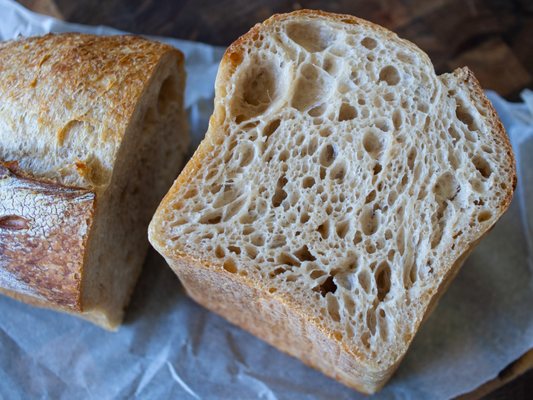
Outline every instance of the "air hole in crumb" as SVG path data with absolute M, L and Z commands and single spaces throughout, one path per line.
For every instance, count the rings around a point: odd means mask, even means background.
M 452 200 L 456 195 L 460 189 L 460 187 L 456 179 L 451 172 L 446 172 L 438 178 L 434 187 L 434 192 L 438 198 Z
M 274 207 L 278 207 L 287 196 L 287 194 L 283 189 L 286 184 L 287 184 L 287 180 L 284 175 L 278 179 L 276 189 L 274 194 L 272 198 L 272 203 Z
M 323 239 L 325 239 L 329 237 L 330 229 L 330 225 L 329 220 L 327 220 L 322 223 L 322 224 L 318 226 L 317 230 L 320 234 Z
M 338 119 L 340 121 L 346 121 L 351 120 L 357 117 L 357 112 L 355 108 L 354 107 L 347 103 L 342 103 L 341 107 L 340 107 Z
M 253 246 L 249 245 L 245 245 L 246 254 L 252 259 L 256 259 L 258 253 L 257 249 Z
M 391 287 L 391 271 L 390 266 L 387 261 L 383 261 L 378 267 L 375 273 L 376 285 L 378 290 L 378 294 L 377 294 L 379 301 L 383 301 L 389 292 Z
M 375 335 L 376 331 L 376 318 L 374 309 L 371 308 L 367 310 L 366 317 L 366 324 L 372 336 Z
M 389 132 L 390 130 L 391 129 L 389 120 L 381 118 L 382 119 L 377 119 L 375 122 L 375 126 L 379 129 L 384 132 Z
M 362 235 L 360 231 L 357 231 L 354 236 L 354 245 L 355 245 L 359 244 L 362 240 Z
M 389 206 L 392 206 L 395 202 L 398 196 L 397 192 L 394 190 L 392 190 L 389 194 L 387 198 L 387 202 Z
M 337 286 L 334 281 L 333 276 L 332 277 L 331 275 L 326 278 L 322 284 L 318 286 L 318 289 L 322 297 L 324 297 L 329 293 L 335 293 L 337 289 Z
M 326 25 L 318 22 L 307 21 L 303 22 L 293 22 L 287 25 L 286 30 L 287 36 L 294 42 L 310 52 L 319 52 L 324 50 L 332 44 L 335 40 L 335 32 Z
M 393 102 L 396 98 L 394 93 L 392 92 L 388 92 L 382 97 L 388 102 Z
M 217 258 L 224 258 L 225 256 L 225 252 L 223 248 L 219 245 L 217 245 L 217 247 L 215 249 L 215 254 Z
M 388 336 L 388 323 L 386 318 L 385 320 L 385 314 L 383 310 L 381 308 L 380 313 L 380 317 L 378 321 L 379 330 L 380 336 L 382 340 L 386 340 Z
M 361 44 L 366 48 L 369 50 L 373 50 L 377 45 L 377 43 L 375 39 L 368 37 L 366 37 L 361 40 Z
M 200 218 L 199 222 L 202 224 L 219 224 L 222 218 L 222 214 L 221 210 L 215 210 L 205 214 Z
M 335 148 L 330 144 L 329 144 L 324 147 L 323 148 L 320 155 L 320 164 L 324 167 L 329 167 L 332 163 L 335 160 L 336 156 Z
M 350 221 L 346 220 L 347 221 L 342 221 L 337 224 L 336 227 L 336 232 L 339 237 L 340 238 L 344 238 L 349 230 L 350 226 Z
M 264 135 L 267 139 L 279 128 L 281 121 L 282 120 L 277 119 L 271 122 L 267 125 L 265 127 L 263 130 L 263 137 Z
M 327 137 L 331 135 L 332 133 L 332 132 L 331 128 L 327 127 L 320 129 L 319 133 L 321 137 Z
M 315 280 L 325 275 L 326 273 L 324 271 L 320 270 L 315 270 L 311 272 L 310 277 Z
M 282 162 L 283 162 L 287 161 L 290 155 L 289 151 L 285 149 L 281 151 L 278 157 L 278 160 Z
M 382 145 L 380 140 L 376 133 L 370 130 L 365 133 L 363 137 L 363 147 L 373 158 L 377 158 L 382 149 Z
M 361 214 L 360 221 L 363 233 L 368 236 L 373 235 L 377 231 L 379 223 L 378 216 L 371 207 L 365 207 Z
M 189 189 L 184 195 L 184 199 L 189 199 L 197 195 L 198 193 L 197 189 L 195 188 L 191 188 L 193 189 Z
M 398 59 L 403 62 L 409 64 L 414 64 L 414 62 L 413 58 L 409 55 L 405 53 L 401 52 L 400 51 L 397 55 Z
M 376 252 L 376 247 L 373 242 L 369 241 L 366 241 L 365 244 L 365 250 L 368 254 L 372 254 Z
M 477 125 L 473 116 L 469 110 L 465 105 L 463 102 L 459 101 L 458 100 L 456 110 L 456 114 L 457 118 L 467 126 L 470 131 L 474 131 L 478 130 L 478 129 Z
M 285 252 L 281 252 L 283 253 L 280 253 L 277 259 L 278 263 L 283 264 L 290 266 L 300 266 L 300 261 L 290 254 Z
M 392 117 L 393 125 L 395 129 L 395 130 L 399 130 L 401 128 L 403 119 L 402 112 L 398 110 L 395 110 L 393 113 Z
M 228 221 L 236 215 L 244 206 L 246 202 L 246 201 L 245 197 L 241 199 L 237 200 L 230 204 L 227 208 L 224 217 L 224 222 Z
M 325 104 L 321 104 L 321 105 L 311 108 L 308 112 L 308 114 L 312 117 L 318 117 L 322 115 L 323 115 L 327 108 Z
M 320 179 L 323 180 L 325 179 L 326 175 L 326 168 L 321 166 L 320 168 L 319 175 Z
M 232 245 L 228 246 L 228 249 L 229 251 L 234 253 L 238 255 L 241 254 L 241 248 L 237 246 L 230 246 Z
M 346 175 L 346 166 L 344 162 L 337 162 L 332 168 L 330 174 L 331 178 L 339 182 L 343 181 Z
M 478 155 L 472 159 L 472 161 L 475 167 L 478 171 L 483 177 L 484 178 L 489 178 L 492 172 L 489 163 L 482 157 Z
M 279 67 L 272 62 L 264 60 L 254 60 L 257 62 L 251 62 L 246 68 L 241 70 L 237 86 L 243 88 L 242 96 L 235 96 L 231 108 L 232 115 L 236 115 L 236 122 L 239 123 L 247 120 L 265 111 L 275 99 L 277 95 L 277 77 L 279 74 Z
M 304 212 L 304 214 L 303 212 L 300 218 L 300 222 L 303 224 L 307 223 L 310 219 L 310 215 L 308 213 Z
M 415 147 L 411 147 L 411 148 L 408 153 L 407 158 L 407 162 L 408 168 L 412 171 L 414 167 L 414 163 L 417 155 L 417 151 Z
M 322 67 L 324 71 L 331 75 L 335 75 L 338 71 L 338 64 L 336 59 L 332 56 L 327 54 L 324 59 Z
M 485 222 L 491 219 L 492 217 L 492 213 L 488 210 L 482 210 L 478 215 L 478 220 L 480 223 Z
M 239 167 L 243 168 L 247 166 L 251 163 L 255 156 L 255 146 L 249 142 L 244 142 L 238 145 L 236 152 L 237 154 L 237 158 L 239 165 Z
M 492 154 L 493 152 L 492 148 L 486 145 L 482 145 L 481 148 L 485 153 Z
M 365 204 L 368 204 L 372 202 L 376 197 L 376 192 L 377 191 L 373 190 L 366 196 L 365 200 Z
M 380 163 L 376 163 L 373 168 L 373 173 L 374 175 L 378 175 L 382 170 L 382 167 Z
M 269 275 L 270 277 L 274 277 L 284 273 L 286 272 L 286 269 L 282 267 L 277 267 L 277 268 L 270 272 Z
M 333 78 L 329 75 L 312 64 L 306 63 L 300 69 L 300 76 L 297 78 L 291 102 L 291 106 L 300 111 L 305 111 L 316 106 L 324 101 L 332 87 L 333 83 Z
M 361 337 L 361 340 L 363 344 L 366 348 L 370 348 L 370 333 L 368 332 L 364 332 Z
M 263 246 L 265 242 L 263 235 L 259 233 L 255 233 L 251 238 L 251 243 L 259 247 Z
M 379 80 L 381 81 L 385 81 L 388 85 L 393 86 L 399 83 L 400 79 L 400 76 L 398 70 L 393 66 L 386 66 L 380 71 L 379 76 Z
M 313 177 L 307 176 L 309 177 L 305 177 L 302 182 L 302 187 L 305 188 L 310 188 L 314 186 L 315 184 L 315 180 Z
M 317 259 L 311 253 L 308 248 L 307 245 L 304 245 L 298 250 L 293 254 L 302 262 L 307 261 L 314 261 Z
M 369 273 L 366 269 L 362 270 L 358 273 L 358 280 L 361 287 L 365 292 L 365 293 L 369 294 L 371 289 L 371 277 Z
M 329 295 L 326 295 L 327 306 L 327 310 L 329 314 L 334 321 L 340 321 L 339 306 L 337 298 L 333 295 L 331 294 L 327 294 Z
M 416 263 L 417 262 L 413 262 L 410 267 L 406 267 L 404 271 L 404 285 L 407 289 L 408 288 L 414 284 L 417 280 L 418 276 L 418 267 Z
M 223 264 L 223 268 L 227 271 L 231 273 L 236 273 L 238 270 L 235 262 L 231 259 L 226 259 Z

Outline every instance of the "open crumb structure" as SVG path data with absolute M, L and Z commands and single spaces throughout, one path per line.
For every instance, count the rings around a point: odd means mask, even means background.
M 514 163 L 508 140 L 493 109 L 467 68 L 437 77 L 427 56 L 417 47 L 382 28 L 352 17 L 305 11 L 272 18 L 254 28 L 227 50 L 217 78 L 215 111 L 205 140 L 170 192 L 151 223 L 151 242 L 164 254 L 193 298 L 271 343 L 341 381 L 364 392 L 372 392 L 383 385 L 398 364 L 434 300 L 455 273 L 472 245 L 493 225 L 509 204 L 514 186 Z

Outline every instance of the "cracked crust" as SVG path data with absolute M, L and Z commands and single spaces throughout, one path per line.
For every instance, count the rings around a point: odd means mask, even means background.
M 48 306 L 53 305 L 69 311 L 81 311 L 81 279 L 83 272 L 86 246 L 93 219 L 96 197 L 94 193 L 88 190 L 66 187 L 45 181 L 39 181 L 15 172 L 6 166 L 0 165 L 0 290 L 15 297 Z
M 116 329 L 140 271 L 148 245 L 145 232 L 152 212 L 178 170 L 188 143 L 183 104 L 184 58 L 181 52 L 171 46 L 134 36 L 103 36 L 69 33 L 26 38 L 0 43 L 0 158 L 2 178 L 0 182 L 0 292 L 27 303 L 74 314 L 109 329 Z

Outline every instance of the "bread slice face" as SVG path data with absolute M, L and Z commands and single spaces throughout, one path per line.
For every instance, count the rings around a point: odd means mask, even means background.
M 185 76 L 183 55 L 173 47 L 132 36 L 115 36 L 107 37 L 78 34 L 60 34 L 0 43 L 0 162 L 4 163 L 0 199 L 0 292 L 29 303 L 71 313 L 110 329 L 115 329 L 121 322 L 124 310 L 137 279 L 148 247 L 146 228 L 154 210 L 178 172 L 189 143 L 183 101 Z
M 286 352 L 338 380 L 367 394 L 381 388 L 398 366 L 421 323 L 477 241 L 495 223 L 509 205 L 516 181 L 512 150 L 501 123 L 471 72 L 465 68 L 437 77 L 429 59 L 420 49 L 385 29 L 354 17 L 313 11 L 301 11 L 272 17 L 254 28 L 227 49 L 217 77 L 215 108 L 206 137 L 156 212 L 149 229 L 150 242 L 162 253 L 195 300 Z

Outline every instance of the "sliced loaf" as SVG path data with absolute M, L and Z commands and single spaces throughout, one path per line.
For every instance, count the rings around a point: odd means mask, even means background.
M 192 298 L 266 341 L 340 381 L 363 392 L 372 393 L 382 387 L 401 361 L 420 325 L 473 246 L 509 206 L 516 180 L 513 154 L 502 125 L 471 72 L 465 68 L 438 77 L 428 57 L 420 49 L 383 28 L 351 16 L 308 11 L 275 16 L 256 26 L 227 49 L 217 77 L 215 108 L 206 137 L 156 212 L 149 229 L 150 242 L 164 255 Z
M 0 163 L 0 276 L 0 292 L 32 304 L 72 313 L 109 329 L 115 329 L 122 320 L 124 310 L 139 274 L 148 246 L 146 228 L 155 208 L 179 171 L 188 143 L 186 121 L 182 104 L 185 74 L 182 54 L 172 47 L 133 36 L 102 37 L 78 34 L 62 34 L 22 39 L 0 44 Z

